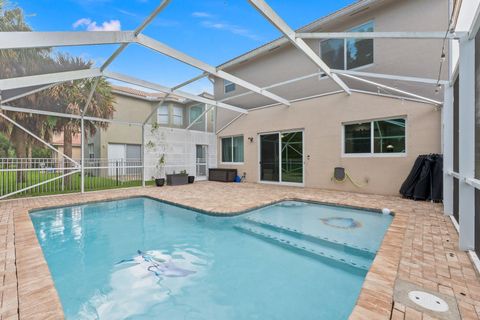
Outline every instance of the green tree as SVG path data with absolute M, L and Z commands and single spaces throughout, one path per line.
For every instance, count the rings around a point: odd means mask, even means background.
M 92 67 L 92 62 L 64 54 L 53 56 L 51 48 L 35 49 L 0 50 L 0 78 L 8 78 L 47 73 L 85 69 Z M 84 79 L 61 83 L 51 88 L 13 101 L 8 104 L 19 107 L 28 108 L 48 107 L 50 111 L 79 115 L 85 106 L 90 92 L 96 79 Z M 51 134 L 55 131 L 64 133 L 64 153 L 68 156 L 72 157 L 72 136 L 80 132 L 80 121 L 66 118 L 57 118 L 53 121 L 50 117 L 17 112 L 5 112 L 8 116 L 21 125 L 48 141 L 51 140 Z M 99 81 L 86 115 L 103 118 L 112 118 L 115 111 L 114 106 L 114 98 L 110 84 L 102 77 Z M 35 139 L 19 128 L 0 118 L 0 131 L 9 136 L 15 149 L 16 156 L 20 158 L 31 156 L 32 148 L 36 143 Z M 0 32 L 27 31 L 32 31 L 31 27 L 26 23 L 24 14 L 21 8 L 7 5 L 4 0 L 0 0 Z M 108 122 L 93 122 L 85 121 L 86 131 L 92 135 L 96 132 L 97 128 L 107 129 Z
M 6 158 L 14 156 L 14 152 L 15 152 L 11 143 L 8 139 L 4 134 L 0 133 L 0 158 Z
M 8 78 L 39 74 L 55 70 L 55 65 L 54 60 L 50 58 L 51 49 L 45 48 L 39 49 L 0 50 L 0 78 Z M 10 6 L 4 1 L 0 0 L 0 32 L 27 31 L 31 31 L 31 29 L 25 20 L 24 14 L 21 8 Z M 7 135 L 12 143 L 17 157 L 22 158 L 27 157 L 28 151 L 34 144 L 34 139 L 21 129 L 0 118 L 0 131 Z M 42 137 L 48 137 L 50 131 L 45 117 L 26 113 L 10 112 L 5 112 L 5 114 L 24 127 Z M 42 105 L 48 97 L 44 94 L 35 94 L 8 103 L 14 106 L 27 108 L 34 106 Z
M 77 115 L 81 115 L 82 111 L 86 105 L 88 97 L 97 79 L 83 79 L 62 83 L 48 90 L 49 94 L 56 109 L 58 109 L 53 111 Z M 113 118 L 115 110 L 114 106 L 115 100 L 113 95 L 111 86 L 105 78 L 101 77 L 96 87 L 91 101 L 86 112 L 86 116 L 109 119 Z M 73 136 L 80 133 L 81 125 L 80 120 L 74 119 L 61 118 L 56 120 L 55 130 L 64 134 L 64 154 L 70 157 L 72 156 L 72 144 Z M 92 67 L 92 62 L 86 61 L 81 58 L 63 54 L 59 54 L 56 59 L 56 63 L 63 69 L 83 69 Z M 85 134 L 94 135 L 98 129 L 107 129 L 109 122 L 99 122 L 85 121 Z

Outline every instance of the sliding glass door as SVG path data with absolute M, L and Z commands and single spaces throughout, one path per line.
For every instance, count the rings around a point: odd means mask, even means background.
M 281 180 L 284 182 L 299 183 L 303 183 L 303 132 L 300 131 L 296 132 L 282 133 L 281 136 L 281 157 L 282 161 L 281 172 Z
M 260 179 L 263 181 L 279 182 L 279 176 L 280 178 L 279 169 L 279 134 L 268 134 L 260 136 Z
M 260 180 L 266 182 L 303 183 L 304 168 L 303 149 L 303 131 L 296 131 L 294 132 L 283 132 L 264 134 L 260 135 Z

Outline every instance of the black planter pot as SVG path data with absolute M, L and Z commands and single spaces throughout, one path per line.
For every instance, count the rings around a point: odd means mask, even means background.
M 159 187 L 164 186 L 165 182 L 165 179 L 163 178 L 158 178 L 160 179 L 155 179 L 155 183 L 157 187 Z
M 195 177 L 196 176 L 188 176 L 188 182 L 189 184 L 194 183 Z
M 189 175 L 181 173 L 183 174 L 167 174 L 167 185 L 174 186 L 179 185 L 183 185 L 188 183 L 188 176 Z

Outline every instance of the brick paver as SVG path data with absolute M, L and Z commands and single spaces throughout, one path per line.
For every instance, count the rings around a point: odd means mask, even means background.
M 392 196 L 381 196 L 314 189 L 276 186 L 249 183 L 235 184 L 226 184 L 210 182 L 200 182 L 192 185 L 157 188 L 153 187 L 103 191 L 81 194 L 42 197 L 4 201 L 0 201 L 0 319 L 62 319 L 63 314 L 60 302 L 28 214 L 31 209 L 137 196 L 147 196 L 191 207 L 215 214 L 233 214 L 285 199 L 299 199 L 374 209 L 391 208 L 395 215 L 365 281 L 351 319 L 433 319 L 430 315 L 393 302 L 393 288 L 397 277 L 428 289 L 452 296 L 456 299 L 462 319 L 480 319 L 480 280 L 467 254 L 458 250 L 458 235 L 449 217 L 442 215 L 442 205 L 425 202 L 416 202 Z

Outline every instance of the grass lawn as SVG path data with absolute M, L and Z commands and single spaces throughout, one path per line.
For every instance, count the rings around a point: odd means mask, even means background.
M 0 196 L 19 190 L 23 188 L 37 184 L 41 182 L 49 180 L 62 175 L 61 173 L 32 171 L 28 171 L 23 177 L 17 177 L 16 172 L 0 172 Z M 76 173 L 65 178 L 61 178 L 33 188 L 17 194 L 11 197 L 36 196 L 69 193 L 81 191 L 81 177 L 80 173 Z M 142 186 L 141 176 L 137 175 L 127 180 L 123 180 L 119 177 L 118 181 L 115 176 L 111 177 L 90 176 L 85 174 L 85 191 L 92 191 L 119 188 Z M 155 181 L 146 181 L 146 185 L 153 185 Z

